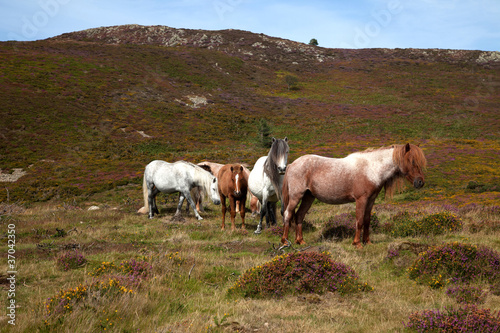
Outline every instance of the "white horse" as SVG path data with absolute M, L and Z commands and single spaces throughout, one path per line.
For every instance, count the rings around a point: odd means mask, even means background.
M 195 187 L 201 187 L 211 198 L 214 204 L 219 205 L 220 201 L 217 178 L 207 171 L 200 167 L 188 162 L 180 161 L 173 163 L 169 163 L 164 161 L 156 160 L 148 164 L 145 169 L 143 184 L 144 206 L 137 212 L 144 214 L 149 213 L 149 218 L 153 218 L 154 214 L 159 214 L 156 204 L 156 195 L 161 192 L 166 193 L 180 192 L 179 202 L 176 212 L 174 216 L 179 216 L 181 213 L 181 208 L 185 198 L 193 210 L 197 219 L 201 220 L 202 218 L 196 209 L 195 204 L 189 191 Z
M 270 223 L 276 224 L 276 218 L 275 214 L 277 201 L 281 199 L 282 186 L 283 182 L 283 176 L 286 170 L 289 151 L 288 140 L 286 136 L 284 139 L 277 139 L 273 138 L 271 147 L 268 156 L 260 157 L 255 164 L 248 178 L 248 188 L 253 195 L 258 198 L 261 204 L 260 220 L 255 233 L 260 234 L 262 230 L 262 221 L 265 215 L 267 226 L 270 227 Z

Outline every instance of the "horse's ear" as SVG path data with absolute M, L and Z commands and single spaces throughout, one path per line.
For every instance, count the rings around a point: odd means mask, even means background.
M 214 177 L 213 182 L 214 183 L 216 183 L 217 179 L 218 178 Z
M 234 170 L 233 166 L 230 167 L 231 172 L 235 171 Z
M 408 142 L 405 146 L 405 153 L 409 152 L 411 148 L 409 143 Z
M 240 165 L 240 171 L 243 172 L 243 166 Z
M 272 139 L 272 142 L 275 142 L 276 140 L 276 138 L 274 136 Z
M 284 139 L 285 142 L 288 142 L 288 138 L 286 136 Z

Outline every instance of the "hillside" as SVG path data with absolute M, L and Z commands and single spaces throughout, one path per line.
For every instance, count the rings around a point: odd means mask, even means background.
M 328 49 L 238 30 L 206 31 L 132 25 L 91 29 L 36 42 L 0 42 L 1 137 L 0 164 L 2 171 L 0 200 L 33 202 L 53 199 L 72 200 L 79 198 L 89 200 L 113 188 L 121 200 L 141 201 L 139 187 L 144 167 L 151 159 L 230 162 L 254 163 L 258 157 L 267 154 L 267 149 L 256 144 L 258 120 L 265 119 L 272 128 L 274 136 L 290 138 L 291 160 L 306 153 L 340 157 L 357 150 L 409 141 L 421 145 L 428 159 L 428 180 L 424 190 L 408 192 L 395 199 L 402 201 L 451 201 L 460 204 L 498 204 L 500 176 L 500 101 L 499 92 L 500 56 L 498 52 L 450 50 L 382 49 L 349 50 Z M 298 84 L 290 89 L 285 81 L 286 76 L 296 76 Z

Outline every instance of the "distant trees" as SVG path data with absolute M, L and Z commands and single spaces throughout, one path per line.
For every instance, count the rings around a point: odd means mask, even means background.
M 309 43 L 309 45 L 318 46 L 318 41 L 316 40 L 318 39 L 312 38 Z

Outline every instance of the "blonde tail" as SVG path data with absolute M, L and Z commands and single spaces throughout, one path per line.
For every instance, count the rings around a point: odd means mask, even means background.
M 147 185 L 146 182 L 146 178 L 144 174 L 143 183 L 143 190 L 144 202 L 144 206 L 137 211 L 137 213 L 142 214 L 148 214 L 149 212 L 148 193 Z

